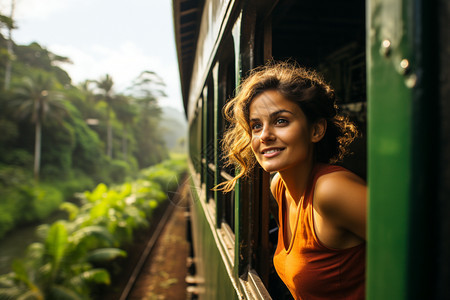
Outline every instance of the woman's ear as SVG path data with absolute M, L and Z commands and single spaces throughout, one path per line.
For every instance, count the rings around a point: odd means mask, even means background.
M 320 141 L 324 136 L 326 132 L 327 126 L 327 122 L 325 119 L 321 119 L 319 120 L 313 124 L 312 131 L 311 141 L 314 143 L 316 143 Z

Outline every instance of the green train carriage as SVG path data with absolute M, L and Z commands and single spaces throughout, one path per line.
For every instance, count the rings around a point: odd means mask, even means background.
M 220 142 L 226 124 L 221 113 L 224 104 L 234 93 L 236 87 L 248 71 L 271 58 L 278 60 L 294 59 L 301 65 L 319 70 L 336 90 L 342 108 L 358 125 L 364 136 L 353 145 L 354 155 L 344 161 L 343 165 L 367 179 L 369 190 L 368 233 L 366 293 L 368 299 L 450 299 L 450 244 L 448 238 L 450 230 L 450 156 L 449 33 L 450 5 L 448 1 L 402 0 L 332 1 L 272 0 L 173 0 L 175 33 L 184 106 L 189 123 L 190 180 L 193 202 L 190 208 L 193 253 L 196 272 L 194 276 L 195 289 L 199 299 L 291 299 L 273 269 L 272 258 L 277 227 L 270 213 L 269 175 L 259 169 L 255 170 L 251 181 L 240 180 L 233 193 L 214 192 L 211 188 L 230 177 L 235 170 L 223 166 Z

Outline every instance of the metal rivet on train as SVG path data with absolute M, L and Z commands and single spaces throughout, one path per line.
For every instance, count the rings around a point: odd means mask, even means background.
M 410 64 L 408 60 L 406 59 L 402 59 L 400 63 L 400 70 L 403 75 L 405 75 L 409 72 L 410 68 Z
M 411 74 L 405 81 L 406 86 L 409 88 L 414 88 L 416 86 L 417 82 L 417 75 L 415 74 Z
M 386 57 L 390 55 L 391 49 L 391 42 L 389 40 L 385 39 L 386 40 L 383 40 L 381 44 L 381 48 L 380 50 L 381 54 L 385 56 Z

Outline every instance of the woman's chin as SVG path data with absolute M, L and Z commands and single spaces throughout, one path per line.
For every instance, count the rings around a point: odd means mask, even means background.
M 262 167 L 264 170 L 265 171 L 270 173 L 275 172 L 279 171 L 277 170 L 279 169 L 274 166 L 270 165 L 262 165 Z

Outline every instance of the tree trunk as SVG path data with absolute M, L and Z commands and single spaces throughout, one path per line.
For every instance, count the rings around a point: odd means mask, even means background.
M 111 110 L 109 105 L 108 103 L 107 116 L 107 156 L 110 158 L 112 158 L 112 129 L 110 117 L 110 110 Z
M 39 180 L 40 165 L 41 153 L 41 139 L 42 133 L 41 128 L 41 124 L 40 120 L 37 120 L 35 130 L 35 144 L 34 163 L 34 176 L 35 180 Z
M 128 137 L 127 131 L 127 127 L 128 126 L 124 125 L 124 132 L 122 138 L 122 149 L 123 153 L 124 161 L 128 161 L 127 156 L 128 149 L 127 148 L 127 135 Z
M 5 74 L 4 85 L 4 89 L 7 90 L 9 89 L 11 78 L 11 73 L 12 63 L 13 51 L 12 30 L 12 26 L 8 28 L 8 40 L 6 41 L 7 47 L 8 57 L 6 63 Z M 15 7 L 15 0 L 11 0 L 11 8 L 10 17 L 13 22 L 13 18 Z

